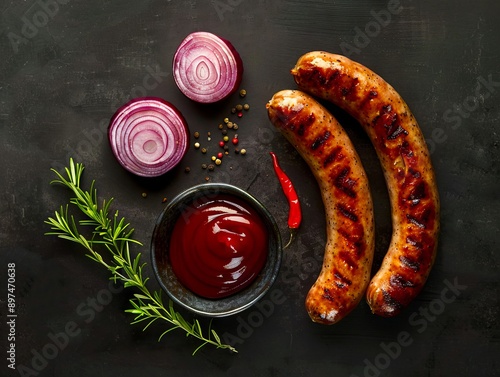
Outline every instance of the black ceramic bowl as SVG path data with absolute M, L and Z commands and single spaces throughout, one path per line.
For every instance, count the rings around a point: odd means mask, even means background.
M 152 237 L 151 246 L 152 265 L 156 276 L 162 288 L 175 303 L 197 314 L 212 317 L 223 317 L 238 313 L 248 308 L 264 296 L 276 279 L 280 268 L 282 256 L 282 244 L 279 229 L 274 219 L 267 209 L 255 198 L 240 188 L 228 184 L 208 183 L 192 187 L 175 197 L 166 207 L 157 220 Z M 230 296 L 218 299 L 209 299 L 198 296 L 183 286 L 178 280 L 169 263 L 169 247 L 172 230 L 177 220 L 187 206 L 194 201 L 201 200 L 208 197 L 212 197 L 218 194 L 232 195 L 243 200 L 252 206 L 263 220 L 268 232 L 268 253 L 266 262 L 260 273 L 252 283 L 241 291 Z

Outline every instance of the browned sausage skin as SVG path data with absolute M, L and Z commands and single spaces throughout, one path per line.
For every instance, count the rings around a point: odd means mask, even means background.
M 439 198 L 430 156 L 422 133 L 408 106 L 395 89 L 375 73 L 362 65 L 343 56 L 321 51 L 313 51 L 301 56 L 291 72 L 299 88 L 311 94 L 332 102 L 352 115 L 366 131 L 372 142 L 381 162 L 389 191 L 392 214 L 393 233 L 390 245 L 381 267 L 371 281 L 367 291 L 367 300 L 374 314 L 388 317 L 396 315 L 418 295 L 426 281 L 436 256 L 439 227 Z
M 322 268 L 319 276 L 306 297 L 306 309 L 314 323 L 333 324 L 345 317 L 361 300 L 369 283 L 374 249 L 374 226 L 372 201 L 367 178 L 359 157 L 345 131 L 331 114 L 312 97 L 302 92 L 294 90 L 286 90 L 276 93 L 267 105 L 270 120 L 292 144 L 310 167 L 320 187 L 325 208 L 327 237 Z

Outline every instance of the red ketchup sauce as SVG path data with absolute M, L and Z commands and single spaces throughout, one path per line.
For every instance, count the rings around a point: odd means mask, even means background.
M 180 283 L 197 295 L 211 299 L 217 299 L 229 296 L 242 290 L 254 281 L 266 262 L 268 249 L 268 238 L 266 226 L 257 212 L 248 204 L 241 199 L 230 195 L 221 194 L 212 198 L 195 201 L 185 209 L 175 224 L 170 241 L 170 260 L 172 268 Z

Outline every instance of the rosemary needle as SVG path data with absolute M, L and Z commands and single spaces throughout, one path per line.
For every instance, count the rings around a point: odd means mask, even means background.
M 165 306 L 160 291 L 150 291 L 146 284 L 149 278 L 143 276 L 143 269 L 146 264 L 141 262 L 140 252 L 133 258 L 130 251 L 130 244 L 143 245 L 132 237 L 133 230 L 123 217 L 119 219 L 118 210 L 110 216 L 110 207 L 113 199 L 105 200 L 99 206 L 95 181 L 91 181 L 90 190 L 83 190 L 79 185 L 84 168 L 83 164 L 74 162 L 72 157 L 69 162 L 69 167 L 65 168 L 66 177 L 54 169 L 50 169 L 58 176 L 50 184 L 60 184 L 70 189 L 74 196 L 70 200 L 68 205 L 63 206 L 44 222 L 50 225 L 52 231 L 45 233 L 80 244 L 87 250 L 86 256 L 105 267 L 112 275 L 110 279 L 116 282 L 121 281 L 126 288 L 134 288 L 138 291 L 130 301 L 132 307 L 125 311 L 135 315 L 132 324 L 139 323 L 145 323 L 144 331 L 153 323 L 158 320 L 166 322 L 171 326 L 159 336 L 159 340 L 170 331 L 177 329 L 183 330 L 187 335 L 198 339 L 202 343 L 194 350 L 193 355 L 201 348 L 206 345 L 237 352 L 235 348 L 227 344 L 222 343 L 219 335 L 211 327 L 205 332 L 196 318 L 190 323 L 179 313 L 175 309 L 171 300 Z M 85 219 L 77 221 L 68 211 L 70 204 L 74 205 L 85 215 Z M 80 233 L 79 226 L 93 228 L 88 237 Z M 103 257 L 102 250 L 108 254 L 107 262 Z

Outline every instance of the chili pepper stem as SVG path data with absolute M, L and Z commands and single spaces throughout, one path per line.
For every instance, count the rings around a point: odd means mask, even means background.
M 295 236 L 297 233 L 297 229 L 295 228 L 289 228 L 290 232 L 290 237 L 288 241 L 284 247 L 283 246 L 283 250 L 284 250 L 290 246 L 292 242 L 295 238 Z

